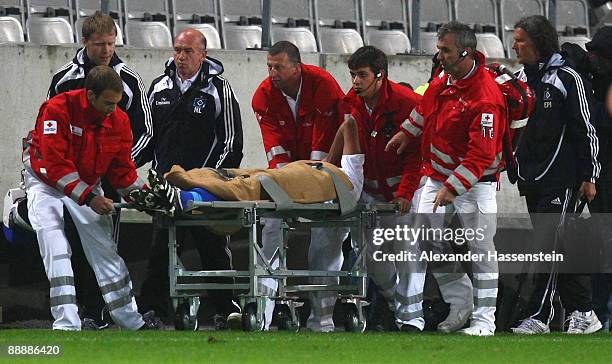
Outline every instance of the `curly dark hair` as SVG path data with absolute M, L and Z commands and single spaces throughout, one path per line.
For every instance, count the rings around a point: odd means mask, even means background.
M 558 36 L 555 28 L 546 17 L 539 15 L 533 15 L 531 16 L 523 17 L 515 24 L 514 29 L 521 28 L 527 33 L 532 40 L 541 58 L 542 57 L 547 57 L 560 50 Z

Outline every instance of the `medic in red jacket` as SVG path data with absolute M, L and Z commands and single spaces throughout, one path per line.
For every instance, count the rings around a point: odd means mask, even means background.
M 485 69 L 485 57 L 481 52 L 475 52 L 476 67 L 468 74 L 470 77 L 449 84 L 449 74 L 443 72 L 433 80 L 424 95 L 422 102 L 402 125 L 402 131 L 411 138 L 422 137 L 422 149 L 424 174 L 436 180 L 441 181 L 456 195 L 461 195 L 468 191 L 477 181 L 497 181 L 502 161 L 503 137 L 506 126 L 505 101 L 494 78 Z
M 118 108 L 108 116 L 96 110 L 88 102 L 85 88 L 63 93 L 45 102 L 40 108 L 35 127 L 24 140 L 23 162 L 29 172 L 81 205 L 93 197 L 89 195 L 102 176 L 107 176 L 110 183 L 123 195 L 140 186 L 135 166 L 131 158 L 132 136 L 129 119 L 126 113 Z
M 327 71 L 315 66 L 294 62 L 288 59 L 286 53 L 268 56 L 268 64 L 270 76 L 261 83 L 252 99 L 252 106 L 260 126 L 269 167 L 276 168 L 296 160 L 322 160 L 327 156 L 337 130 L 343 119 L 343 113 L 339 109 L 344 93 L 336 81 Z M 296 119 L 288 102 L 296 102 Z M 297 91 L 296 95 L 290 95 L 291 90 Z
M 356 94 L 355 89 L 351 89 L 345 98 L 344 106 L 358 122 L 360 134 L 360 143 L 363 147 L 365 156 L 364 175 L 364 191 L 382 201 L 391 201 L 397 197 L 403 197 L 410 202 L 421 178 L 421 158 L 418 144 L 409 147 L 402 153 L 398 155 L 393 151 L 385 152 L 385 146 L 392 136 L 400 130 L 400 126 L 408 117 L 413 108 L 420 102 L 421 96 L 404 86 L 398 84 L 381 76 L 380 80 L 381 84 L 378 101 L 371 114 L 368 113 L 364 99 Z

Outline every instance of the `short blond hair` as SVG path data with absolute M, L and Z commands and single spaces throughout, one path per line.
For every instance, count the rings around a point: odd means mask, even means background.
M 109 15 L 105 14 L 100 11 L 96 11 L 94 15 L 87 17 L 83 23 L 82 28 L 82 34 L 83 38 L 87 39 L 95 33 L 102 34 L 100 35 L 112 34 L 117 35 L 117 31 L 115 23 L 113 19 Z

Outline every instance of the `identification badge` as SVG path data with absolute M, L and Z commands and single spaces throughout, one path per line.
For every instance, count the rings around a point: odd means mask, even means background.
M 481 124 L 483 137 L 486 137 L 488 135 L 490 139 L 494 139 L 494 133 L 493 129 L 494 123 L 494 115 L 491 113 L 483 113 L 481 116 Z
M 55 120 L 45 120 L 43 124 L 43 135 L 52 134 L 57 134 L 57 121 Z

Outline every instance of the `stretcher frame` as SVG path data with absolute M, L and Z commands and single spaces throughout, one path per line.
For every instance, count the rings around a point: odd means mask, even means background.
M 396 214 L 396 204 L 354 204 L 347 208 L 340 203 L 325 203 L 301 204 L 285 200 L 280 202 L 262 201 L 239 201 L 189 202 L 189 206 L 179 214 L 165 216 L 164 223 L 169 232 L 169 263 L 170 297 L 176 313 L 175 328 L 181 330 L 198 330 L 197 314 L 199 307 L 199 294 L 206 290 L 230 289 L 245 292 L 239 296 L 242 310 L 242 326 L 245 331 L 259 331 L 264 329 L 264 315 L 266 298 L 270 298 L 276 301 L 280 329 L 298 331 L 300 327 L 297 309 L 304 303 L 296 301 L 297 297 L 291 295 L 299 292 L 336 291 L 345 307 L 345 330 L 363 332 L 367 326 L 363 308 L 369 304 L 365 300 L 367 279 L 365 254 L 366 248 L 366 230 L 375 227 L 377 214 Z M 177 227 L 194 226 L 239 226 L 248 229 L 249 270 L 193 271 L 186 269 L 178 255 L 179 242 L 176 231 Z M 310 227 L 349 227 L 357 257 L 351 268 L 345 271 L 324 271 L 288 269 L 286 257 L 288 231 L 299 225 Z M 264 257 L 257 231 L 262 218 L 281 218 L 281 242 L 270 260 Z M 349 277 L 349 283 L 329 285 L 313 284 L 286 285 L 289 277 Z M 258 287 L 258 278 L 273 278 L 278 280 L 277 297 L 267 297 Z M 192 282 L 192 280 L 205 279 L 212 277 L 246 278 L 249 283 L 220 283 Z M 272 263 L 278 257 L 279 267 L 273 270 Z M 179 282 L 184 277 L 190 277 L 190 283 Z

